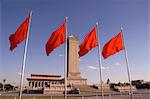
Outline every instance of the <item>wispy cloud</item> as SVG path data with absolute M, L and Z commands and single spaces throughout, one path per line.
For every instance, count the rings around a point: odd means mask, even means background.
M 64 55 L 60 54 L 57 56 L 61 57 Z
M 99 70 L 99 68 L 94 66 L 88 66 L 86 70 L 87 71 L 95 71 Z M 109 69 L 109 67 L 102 67 L 103 70 Z
M 109 67 L 102 67 L 103 70 L 109 69 Z
M 95 70 L 93 71 L 98 70 L 98 67 L 90 66 L 89 66 L 88 65 L 87 70 Z
M 121 65 L 118 61 L 117 63 L 116 61 L 115 66 L 120 66 Z
M 21 73 L 19 71 L 18 75 L 21 76 Z
M 80 59 L 78 60 L 81 62 L 84 60 Z

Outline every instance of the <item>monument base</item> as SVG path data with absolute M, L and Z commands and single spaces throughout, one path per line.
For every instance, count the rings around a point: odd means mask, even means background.
M 73 85 L 87 85 L 87 79 L 86 78 L 82 78 L 80 75 L 80 73 L 69 73 L 67 78 L 68 84 Z

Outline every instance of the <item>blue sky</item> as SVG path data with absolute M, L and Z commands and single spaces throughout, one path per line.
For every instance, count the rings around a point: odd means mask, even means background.
M 135 80 L 138 79 L 143 79 L 146 81 L 150 81 L 149 73 L 148 75 L 150 63 L 148 62 L 149 58 L 149 28 L 149 0 L 81 0 L 42 0 L 26 0 L 22 1 L 18 0 L 0 0 L 0 34 L 1 32 L 0 41 L 0 81 L 6 77 L 8 83 L 18 83 L 19 79 L 19 74 L 21 69 L 21 65 L 23 56 L 23 50 L 25 42 L 21 43 L 12 53 L 9 49 L 9 35 L 16 31 L 17 27 L 23 22 L 28 15 L 30 10 L 32 9 L 33 13 L 31 24 L 28 50 L 27 55 L 27 59 L 25 71 L 25 78 L 30 76 L 31 73 L 50 74 L 59 74 L 63 76 L 64 66 L 63 67 L 64 61 L 64 45 L 62 45 L 54 51 L 50 56 L 46 56 L 45 45 L 48 39 L 52 32 L 58 28 L 64 21 L 66 16 L 70 17 L 69 18 L 68 23 L 68 35 L 73 34 L 79 37 L 79 44 L 83 40 L 85 35 L 95 26 L 95 22 L 98 21 L 100 25 L 99 28 L 101 49 L 105 43 L 114 36 L 120 31 L 120 26 L 123 26 L 124 30 L 123 30 L 127 52 L 128 52 L 130 72 L 131 72 L 131 79 Z M 113 82 L 124 81 L 128 82 L 125 60 L 124 52 L 122 51 L 115 55 L 110 57 L 106 60 L 102 59 L 103 71 L 102 69 L 103 76 L 103 80 L 105 83 L 108 77 Z M 90 52 L 86 55 L 80 58 L 80 65 L 81 75 L 87 78 L 89 83 L 99 83 L 99 74 L 97 68 L 98 66 L 97 47 Z M 27 82 L 25 79 L 25 85 Z

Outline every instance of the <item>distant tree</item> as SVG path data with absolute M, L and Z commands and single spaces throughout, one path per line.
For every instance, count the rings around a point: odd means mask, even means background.
M 141 89 L 141 84 L 136 84 L 136 88 L 139 89 Z
M 120 86 L 124 86 L 124 84 L 120 82 L 116 85 Z
M 110 79 L 108 77 L 107 82 L 107 84 L 110 84 Z
M 113 83 L 110 84 L 110 89 L 115 91 L 115 86 L 119 86 L 117 84 Z
M 124 83 L 124 85 L 129 86 L 131 84 L 127 83 Z
M 5 84 L 6 80 L 7 79 L 3 79 L 3 83 Z
M 0 83 L 0 90 L 3 90 L 3 85 L 4 84 Z
M 5 87 L 6 79 L 3 79 L 3 89 L 5 92 Z
M 98 89 L 98 86 L 94 85 L 90 86 L 96 89 Z
M 121 83 L 119 81 L 118 86 L 121 86 Z
M 141 88 L 144 89 L 150 89 L 150 82 L 146 83 L 145 83 L 141 85 Z
M 7 91 L 12 90 L 14 89 L 14 86 L 10 84 L 6 84 L 5 86 L 5 90 L 9 90 Z

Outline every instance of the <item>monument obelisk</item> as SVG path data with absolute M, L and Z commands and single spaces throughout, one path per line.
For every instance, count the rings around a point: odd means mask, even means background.
M 79 85 L 83 85 L 87 84 L 87 79 L 81 77 L 80 73 L 79 60 L 78 49 L 79 51 L 78 38 L 76 36 L 72 35 L 68 37 L 67 42 L 68 47 L 67 48 L 67 54 L 68 52 L 67 61 L 67 80 L 69 84 Z

